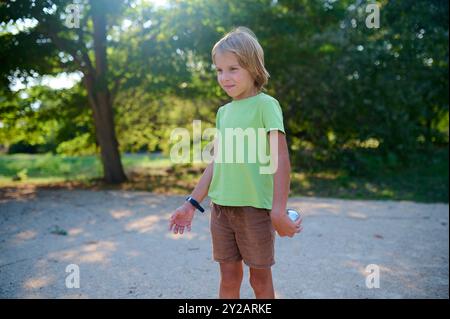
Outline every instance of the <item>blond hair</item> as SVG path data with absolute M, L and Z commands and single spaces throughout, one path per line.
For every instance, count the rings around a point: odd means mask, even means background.
M 265 89 L 264 87 L 268 82 L 270 76 L 264 65 L 264 52 L 255 35 L 250 29 L 240 26 L 228 33 L 215 44 L 211 52 L 214 65 L 215 63 L 215 57 L 218 52 L 222 53 L 227 52 L 234 53 L 237 57 L 239 65 L 248 71 L 254 80 L 255 87 L 260 91 Z

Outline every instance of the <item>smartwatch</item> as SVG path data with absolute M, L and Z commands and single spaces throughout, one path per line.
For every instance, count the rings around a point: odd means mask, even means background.
M 204 209 L 193 197 L 189 196 L 186 199 L 186 201 L 188 201 L 196 208 L 201 212 L 204 213 L 205 210 Z

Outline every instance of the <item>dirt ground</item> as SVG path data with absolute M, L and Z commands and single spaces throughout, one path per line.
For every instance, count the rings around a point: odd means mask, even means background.
M 144 192 L 108 190 L 23 190 L 2 190 L 0 200 L 0 298 L 217 298 L 219 280 L 218 265 L 213 261 L 209 225 L 209 197 L 202 203 L 208 209 L 204 215 L 198 212 L 191 232 L 181 236 L 168 233 L 168 219 L 172 211 L 183 203 L 184 196 L 168 196 Z M 449 204 L 422 204 L 410 202 L 341 200 L 325 198 L 296 197 L 289 199 L 288 206 L 300 210 L 304 216 L 304 231 L 295 238 L 276 238 L 276 263 L 273 268 L 276 297 L 282 298 L 448 298 L 449 268 Z M 66 284 L 75 273 L 67 272 L 69 264 L 79 269 L 79 289 Z M 242 288 L 241 298 L 253 298 L 246 268 Z M 368 280 L 379 270 L 379 288 L 376 279 Z

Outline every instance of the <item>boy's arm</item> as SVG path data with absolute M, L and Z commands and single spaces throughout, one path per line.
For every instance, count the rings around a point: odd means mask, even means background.
M 176 234 L 178 233 L 183 234 L 185 226 L 189 232 L 191 227 L 192 220 L 196 209 L 189 201 L 185 201 L 172 215 L 169 221 L 169 230 L 174 232 Z M 213 160 L 206 168 L 203 173 L 201 178 L 191 194 L 191 196 L 195 199 L 200 203 L 207 195 L 212 178 L 213 174 L 214 162 Z
M 271 152 L 271 159 L 274 163 L 276 170 L 274 174 L 274 189 L 273 196 L 272 211 L 276 213 L 286 211 L 287 202 L 290 189 L 290 173 L 291 169 L 288 150 L 287 144 L 285 136 L 281 131 L 274 130 L 270 132 L 270 148 L 276 150 L 276 152 Z
M 212 179 L 213 173 L 213 169 L 214 161 L 212 161 L 206 168 L 204 171 L 200 180 L 194 189 L 190 196 L 191 196 L 199 202 L 199 203 L 203 201 L 203 199 L 207 196 L 210 184 Z
M 276 169 L 274 175 L 274 184 L 273 199 L 271 215 L 272 224 L 277 232 L 281 237 L 287 236 L 291 237 L 301 231 L 301 219 L 300 219 L 294 223 L 289 218 L 286 213 L 287 202 L 290 189 L 290 171 L 291 169 L 287 144 L 285 136 L 283 133 L 277 130 L 272 130 L 269 135 L 271 159 Z
M 190 196 L 192 196 L 197 202 L 201 203 L 206 196 L 207 196 L 210 184 L 212 179 L 214 166 L 215 150 L 216 148 L 217 150 L 218 144 L 217 139 L 214 139 L 213 145 L 212 149 L 213 159 L 209 165 L 208 165 L 204 171 L 200 180 L 192 192 Z M 187 204 L 188 202 L 184 203 Z

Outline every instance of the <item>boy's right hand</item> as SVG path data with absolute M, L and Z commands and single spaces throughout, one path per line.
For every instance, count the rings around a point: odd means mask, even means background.
M 178 233 L 183 234 L 185 227 L 189 231 L 191 230 L 191 226 L 192 220 L 194 216 L 195 211 L 195 207 L 190 204 L 189 202 L 185 202 L 183 205 L 176 209 L 170 218 L 169 223 L 169 231 L 173 230 L 174 234 Z

